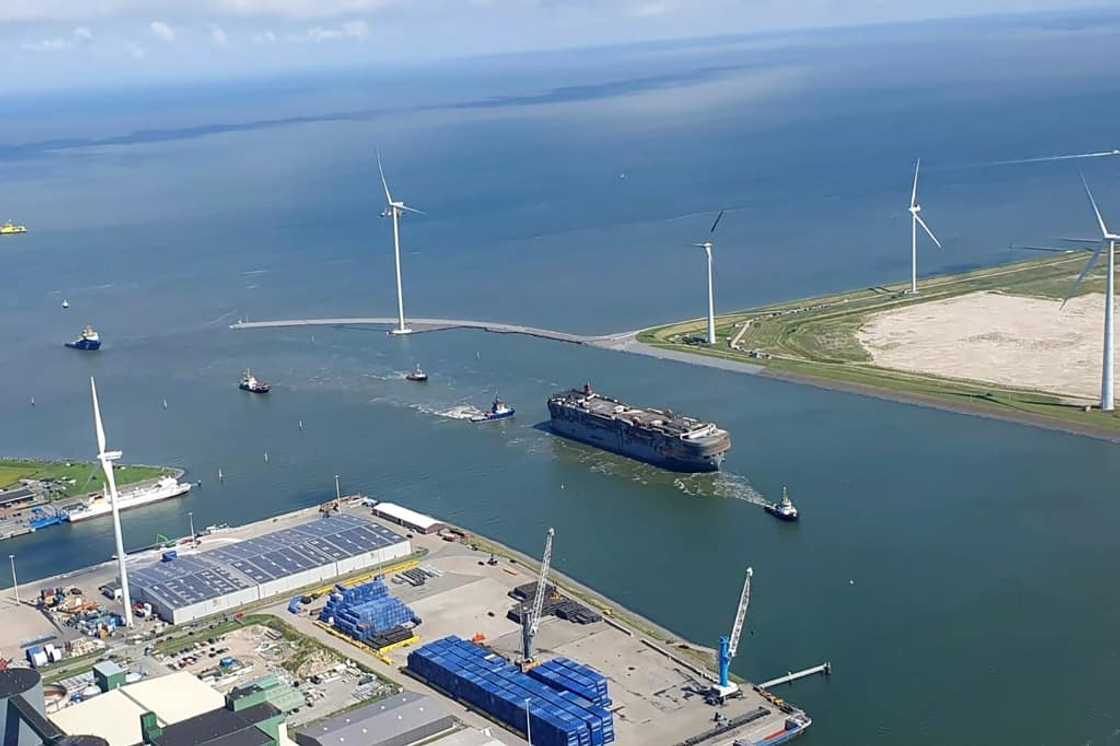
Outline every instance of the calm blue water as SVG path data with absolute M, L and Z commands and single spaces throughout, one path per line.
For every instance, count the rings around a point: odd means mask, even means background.
M 126 514 L 127 542 L 137 547 L 188 525 L 246 521 L 322 500 L 339 472 L 346 487 L 402 501 L 536 554 L 547 526 L 557 527 L 556 566 L 688 637 L 713 643 L 730 625 L 744 566 L 756 568 L 754 603 L 736 671 L 757 679 L 831 659 L 837 674 L 787 691 L 818 720 L 805 744 L 1115 743 L 1119 606 L 1113 596 L 1120 465 L 1115 446 L 1060 434 L 705 369 L 526 339 L 460 331 L 398 339 L 356 328 L 230 332 L 233 320 L 393 313 L 394 304 L 389 226 L 382 221 L 373 150 L 381 146 L 394 192 L 430 214 L 404 225 L 406 304 L 415 315 L 507 320 L 576 331 L 618 331 L 703 313 L 702 257 L 691 249 L 719 207 L 731 208 L 717 235 L 717 303 L 724 309 L 901 279 L 908 273 L 907 194 L 914 156 L 924 157 L 923 206 L 947 248 L 922 250 L 926 273 L 1007 261 L 1007 241 L 1090 234 L 1094 226 L 1070 163 L 996 168 L 980 162 L 1117 147 L 1118 81 L 1105 57 L 1075 51 L 1114 44 L 1117 33 L 1048 20 L 974 22 L 471 61 L 445 68 L 217 86 L 204 90 L 114 92 L 26 101 L 0 124 L 0 215 L 31 224 L 34 233 L 2 242 L 7 280 L 0 301 L 0 453 L 43 457 L 91 457 L 88 376 L 97 375 L 110 442 L 134 462 L 179 464 L 205 484 L 182 501 Z M 683 478 L 557 440 L 541 429 L 548 392 L 588 380 L 612 394 L 716 419 L 731 430 L 735 443 L 725 474 Z M 112 528 L 102 520 L 12 540 L 24 580 L 107 559 Z M 463 405 L 484 406 L 496 392 L 519 407 L 517 420 L 494 428 L 476 428 L 441 414 Z M 743 498 L 777 492 L 788 483 L 806 519 L 798 526 L 779 525 Z M 1083 162 L 1103 204 L 1120 214 L 1119 163 Z M 107 340 L 102 353 L 85 356 L 60 347 L 90 320 Z M 247 397 L 234 388 L 245 365 L 275 383 L 271 398 Z M 399 378 L 418 361 L 434 374 L 425 388 Z M 59 137 L 82 141 L 62 148 L 36 144 Z

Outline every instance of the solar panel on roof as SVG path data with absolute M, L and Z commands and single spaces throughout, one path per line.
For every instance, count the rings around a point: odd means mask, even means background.
M 205 551 L 195 555 L 181 557 L 171 562 L 155 564 L 130 572 L 130 584 L 165 599 L 173 608 L 179 608 L 291 575 L 379 549 L 404 541 L 403 537 L 388 529 L 356 516 L 340 514 Z

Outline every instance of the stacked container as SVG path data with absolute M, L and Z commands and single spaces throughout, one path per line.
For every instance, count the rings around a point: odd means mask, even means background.
M 413 611 L 399 600 L 391 596 L 382 579 L 378 579 L 352 588 L 337 586 L 321 613 L 319 619 L 332 625 L 349 636 L 363 642 L 369 642 L 372 637 L 414 621 Z
M 566 658 L 562 657 L 547 661 L 529 672 L 530 676 L 556 689 L 570 692 L 602 708 L 609 708 L 611 704 L 608 693 L 606 678 L 589 667 Z
M 601 703 L 610 703 L 604 677 L 584 666 L 563 659 L 575 668 L 571 677 L 553 673 L 541 677 L 526 675 L 503 658 L 467 641 L 451 636 L 428 644 L 409 654 L 408 669 L 420 678 L 521 733 L 531 726 L 532 742 L 535 746 L 599 746 L 614 742 L 613 716 Z M 594 698 L 582 696 L 567 685 L 592 693 Z M 559 664 L 548 669 L 564 667 Z

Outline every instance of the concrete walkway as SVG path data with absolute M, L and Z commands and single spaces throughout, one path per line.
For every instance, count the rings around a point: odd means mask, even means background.
M 637 337 L 641 330 L 602 335 L 582 335 L 515 324 L 472 320 L 415 318 L 407 321 L 414 334 L 445 330 L 471 329 L 500 334 L 517 334 L 641 355 L 693 365 L 697 365 L 753 375 L 763 371 L 763 366 L 715 357 L 659 348 L 639 342 Z M 235 330 L 243 330 L 321 326 L 376 326 L 395 327 L 398 319 L 389 317 L 357 317 L 351 318 L 302 319 L 250 322 L 241 320 L 229 327 Z

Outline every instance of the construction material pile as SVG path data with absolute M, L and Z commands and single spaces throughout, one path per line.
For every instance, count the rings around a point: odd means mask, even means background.
M 338 585 L 320 614 L 319 619 L 351 637 L 365 643 L 370 643 L 374 637 L 403 626 L 419 623 L 412 610 L 390 594 L 381 577 L 367 583 L 351 588 Z

